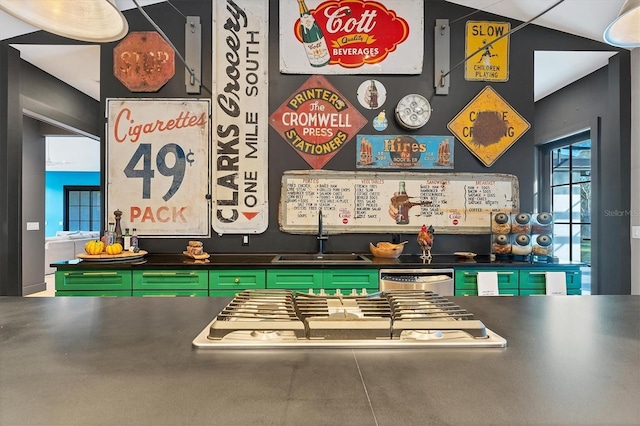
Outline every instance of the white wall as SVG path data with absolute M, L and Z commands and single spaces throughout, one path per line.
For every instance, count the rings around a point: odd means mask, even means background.
M 631 226 L 640 226 L 640 48 L 636 48 L 631 51 L 631 151 Z M 631 238 L 631 294 L 640 295 L 640 239 L 636 238 Z
M 100 171 L 100 141 L 81 136 L 46 136 L 46 171 Z

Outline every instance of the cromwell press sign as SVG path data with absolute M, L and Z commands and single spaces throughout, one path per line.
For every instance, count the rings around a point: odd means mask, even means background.
M 376 1 L 354 0 L 327 1 L 309 0 L 281 0 L 279 4 L 280 40 L 280 72 L 285 73 L 322 74 L 421 74 L 423 66 L 424 26 L 424 2 L 420 0 L 384 0 Z
M 342 94 L 321 75 L 313 75 L 287 99 L 270 117 L 270 124 L 295 151 L 314 169 L 320 169 L 348 143 L 368 121 L 359 112 Z

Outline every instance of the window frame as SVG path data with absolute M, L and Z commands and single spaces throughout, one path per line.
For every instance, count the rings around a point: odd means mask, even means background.
M 558 149 L 568 147 L 589 140 L 591 143 L 591 148 L 590 177 L 589 182 L 592 193 L 595 186 L 594 175 L 594 154 L 595 148 L 593 139 L 591 129 L 583 129 L 583 130 L 555 139 L 539 146 L 540 154 L 539 182 L 540 184 L 540 210 L 553 212 L 553 189 L 561 187 L 569 188 L 569 197 L 572 197 L 571 189 L 573 185 L 581 183 L 573 181 L 573 156 L 570 156 L 569 175 L 569 182 L 567 183 L 554 185 L 552 175 L 552 153 Z M 568 225 L 570 230 L 576 226 L 589 225 L 592 236 L 594 232 L 593 219 L 594 199 L 592 195 L 590 209 L 591 213 L 589 222 L 584 222 L 574 219 L 571 211 L 568 219 L 558 222 L 554 217 L 554 224 Z M 569 244 L 569 256 L 571 261 L 582 261 L 575 258 L 581 254 L 574 253 L 573 244 Z M 592 246 L 590 243 L 590 252 L 592 256 Z M 592 264 L 591 260 L 588 265 Z
M 100 186 L 90 185 L 63 185 L 64 202 L 63 207 L 64 208 L 63 217 L 63 230 L 70 231 L 69 226 L 70 219 L 69 216 L 69 196 L 71 192 L 76 192 L 87 191 L 91 192 L 90 196 L 89 215 L 89 231 L 94 231 L 101 232 L 101 214 L 97 219 L 98 229 L 93 229 L 93 223 L 96 221 L 92 212 L 94 206 L 92 202 L 93 198 L 93 193 L 96 192 L 99 194 L 98 198 L 100 203 L 98 211 L 102 212 L 102 192 Z

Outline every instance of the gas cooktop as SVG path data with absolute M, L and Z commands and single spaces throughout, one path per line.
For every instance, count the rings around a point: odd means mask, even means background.
M 246 290 L 236 296 L 202 331 L 193 341 L 193 345 L 199 348 L 357 348 L 383 348 L 468 347 L 506 347 L 506 340 L 486 327 L 470 313 L 438 294 L 424 290 L 388 290 L 372 295 L 321 295 L 297 293 L 287 290 Z

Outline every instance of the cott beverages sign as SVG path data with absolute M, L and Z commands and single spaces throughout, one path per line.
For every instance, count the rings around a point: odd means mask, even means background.
M 282 0 L 280 4 L 280 71 L 285 73 L 356 74 L 394 73 L 415 74 L 422 73 L 423 43 L 423 2 L 412 0 L 397 0 L 377 1 L 349 0 L 320 2 L 313 0 Z

